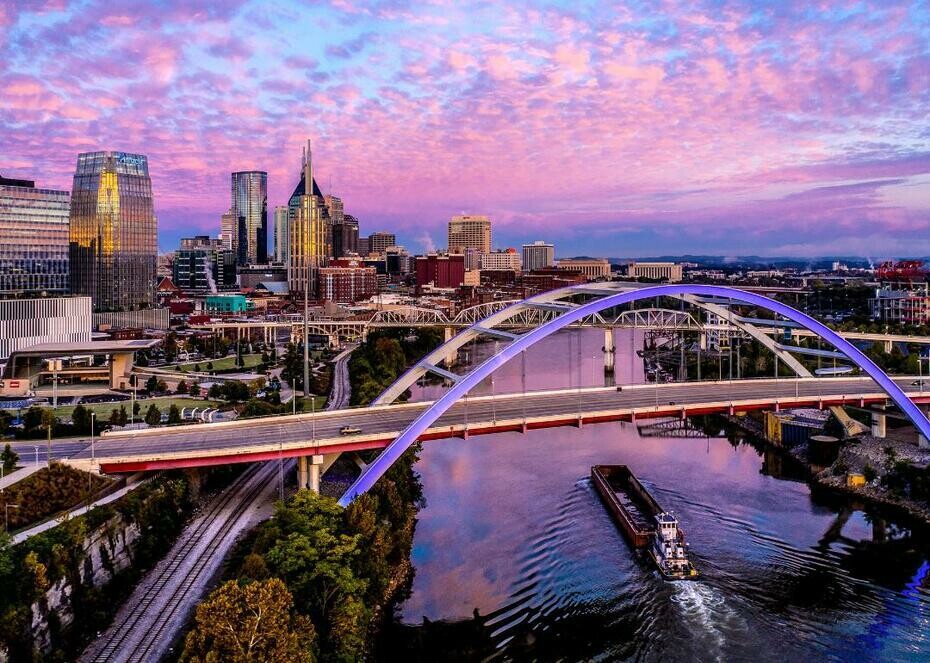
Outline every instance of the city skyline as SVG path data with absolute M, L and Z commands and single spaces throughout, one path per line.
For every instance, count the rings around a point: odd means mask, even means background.
M 569 254 L 641 256 L 663 252 L 813 256 L 829 253 L 876 257 L 930 254 L 930 166 L 924 110 L 930 96 L 930 20 L 919 2 L 749 8 L 743 3 L 704 3 L 688 11 L 669 5 L 655 13 L 635 2 L 611 12 L 594 4 L 571 8 L 554 3 L 543 8 L 433 4 L 414 14 L 397 3 L 323 4 L 308 8 L 282 3 L 263 10 L 256 3 L 170 3 L 158 8 L 77 3 L 0 6 L 0 44 L 9 56 L 1 65 L 0 172 L 66 190 L 75 155 L 88 150 L 122 150 L 150 155 L 162 251 L 193 231 L 215 235 L 218 217 L 227 209 L 229 172 L 254 169 L 268 171 L 268 205 L 284 205 L 299 171 L 299 145 L 313 137 L 322 189 L 339 196 L 367 230 L 393 231 L 415 253 L 442 244 L 446 221 L 454 213 L 488 214 L 495 221 L 496 246 L 517 246 L 531 239 L 522 230 L 530 225 Z M 310 29 L 319 39 L 301 38 Z

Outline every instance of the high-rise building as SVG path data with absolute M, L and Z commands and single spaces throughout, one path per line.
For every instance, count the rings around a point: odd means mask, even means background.
M 371 252 L 370 250 L 369 237 L 367 236 L 362 237 L 360 236 L 357 241 L 357 253 L 363 257 L 367 257 Z
M 332 195 L 326 195 L 324 198 L 324 204 L 326 205 L 329 215 L 331 223 L 334 225 L 343 223 L 344 219 L 344 208 L 342 199 Z
M 313 176 L 310 142 L 309 140 L 303 156 L 301 178 L 289 201 L 290 239 L 288 269 L 288 282 L 291 292 L 302 294 L 306 292 L 312 297 L 316 295 L 319 269 L 326 266 L 332 253 L 332 238 L 328 212 L 321 192 Z
M 240 236 L 240 220 L 231 208 L 221 216 L 221 229 L 220 238 L 224 243 L 224 248 L 231 250 L 237 255 L 239 254 Z M 242 219 L 242 230 L 244 235 L 244 219 Z
M 489 253 L 491 249 L 491 222 L 487 216 L 460 215 L 452 217 L 448 224 L 448 253 L 464 253 L 466 249 L 471 248 L 476 250 L 480 253 Z
M 530 271 L 550 268 L 554 266 L 554 245 L 541 241 L 535 241 L 531 244 L 525 244 L 522 246 L 523 262 L 523 271 Z
M 267 173 L 263 171 L 242 171 L 231 173 L 231 211 L 238 220 L 240 246 L 237 253 L 240 257 L 240 264 L 263 264 L 267 262 Z M 245 250 L 241 245 L 243 238 L 243 224 L 244 230 Z
M 157 224 L 146 155 L 118 152 L 92 152 L 79 154 L 72 187 L 70 218 L 70 277 L 72 294 L 91 296 L 95 311 L 131 310 L 151 307 L 154 303 L 157 245 Z
M 384 255 L 388 247 L 396 246 L 397 242 L 395 233 L 377 232 L 371 234 L 368 239 L 368 245 L 369 253 L 374 253 L 380 255 Z
M 274 214 L 274 263 L 286 264 L 288 260 L 289 250 L 289 240 L 290 228 L 288 218 L 288 206 L 276 206 Z
M 218 291 L 234 289 L 236 285 L 236 259 L 232 251 L 226 248 L 221 239 L 214 239 L 207 236 L 197 236 L 189 238 L 181 238 L 180 247 L 175 253 L 172 268 L 172 283 L 183 291 L 191 293 L 214 293 Z
M 37 188 L 33 181 L 8 179 L 0 176 L 0 297 L 39 296 L 67 294 L 69 286 L 69 192 Z
M 333 257 L 339 258 L 351 255 L 360 254 L 359 248 L 358 221 L 353 215 L 344 214 L 342 223 L 332 223 Z

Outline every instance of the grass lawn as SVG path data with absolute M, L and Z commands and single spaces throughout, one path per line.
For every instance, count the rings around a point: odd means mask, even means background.
M 139 417 L 143 417 L 150 404 L 154 404 L 163 412 L 167 412 L 172 404 L 176 404 L 179 409 L 186 407 L 219 407 L 222 403 L 215 401 L 209 401 L 202 399 L 194 399 L 181 396 L 172 396 L 168 397 L 159 397 L 148 399 L 137 399 L 141 409 Z M 84 404 L 84 407 L 96 413 L 97 418 L 108 420 L 112 410 L 124 405 L 129 413 L 131 406 L 131 399 L 126 401 L 105 403 Z M 75 405 L 58 407 L 55 411 L 56 416 L 63 419 L 70 419 Z
M 176 366 L 180 367 L 180 372 L 189 372 L 194 371 L 194 367 L 199 365 L 201 372 L 209 372 L 209 370 L 220 371 L 236 369 L 236 355 L 230 355 L 219 359 L 204 359 L 199 361 L 166 366 L 162 368 L 170 370 Z M 247 354 L 243 356 L 244 364 L 243 371 L 247 371 L 258 366 L 261 362 L 261 354 Z M 207 364 L 212 361 L 213 369 L 208 369 Z
M 309 413 L 312 411 L 311 406 L 311 401 L 313 401 L 315 410 L 317 412 L 324 411 L 328 397 L 326 396 L 312 396 L 308 399 L 304 399 L 302 396 L 297 398 L 297 412 L 299 413 L 303 411 Z M 289 414 L 293 411 L 291 408 L 285 413 Z M 287 405 L 292 405 L 289 401 Z

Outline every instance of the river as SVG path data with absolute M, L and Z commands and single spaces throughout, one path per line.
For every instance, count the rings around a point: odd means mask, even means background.
M 814 498 L 806 483 L 769 476 L 762 453 L 749 444 L 728 441 L 723 435 L 686 437 L 657 428 L 641 431 L 632 424 L 611 423 L 427 443 L 417 467 L 423 481 L 427 504 L 420 514 L 412 558 L 416 572 L 408 598 L 397 607 L 395 623 L 386 631 L 391 650 L 405 660 L 445 660 L 490 657 L 499 660 L 703 660 L 868 659 L 897 660 L 930 659 L 930 555 L 925 541 L 897 524 L 878 519 L 841 500 Z M 588 478 L 591 464 L 629 464 L 665 508 L 678 514 L 704 579 L 698 582 L 667 582 L 629 549 L 595 493 Z M 553 336 L 526 352 L 527 389 L 603 384 L 600 330 L 576 330 Z M 642 343 L 639 332 L 617 331 L 617 383 L 643 382 L 642 361 L 631 352 Z M 522 366 L 518 359 L 473 393 L 521 391 Z M 425 619 L 457 625 L 444 630 L 413 628 Z M 440 386 L 414 388 L 414 399 L 434 397 Z M 472 362 L 493 351 L 493 343 L 471 348 Z

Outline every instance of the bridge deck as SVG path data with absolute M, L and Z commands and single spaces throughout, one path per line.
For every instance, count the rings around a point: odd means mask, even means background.
M 421 439 L 427 440 L 463 435 L 467 413 L 469 435 L 522 429 L 524 421 L 529 429 L 578 423 L 579 415 L 584 423 L 728 411 L 731 407 L 740 411 L 800 405 L 826 406 L 843 402 L 856 404 L 883 401 L 887 398 L 870 378 L 789 379 L 753 380 L 675 384 L 625 386 L 620 393 L 614 388 L 529 392 L 524 399 L 521 394 L 469 398 L 467 405 L 461 401 L 442 416 Z M 220 464 L 306 455 L 383 448 L 429 406 L 427 402 L 341 410 L 308 415 L 284 416 L 123 433 L 98 438 L 95 445 L 95 459 L 106 472 L 120 472 Z M 930 402 L 930 390 L 924 397 L 910 377 L 896 380 L 917 402 Z M 68 461 L 85 467 L 92 460 L 89 448 Z M 359 427 L 359 434 L 341 436 L 338 430 L 344 426 Z

